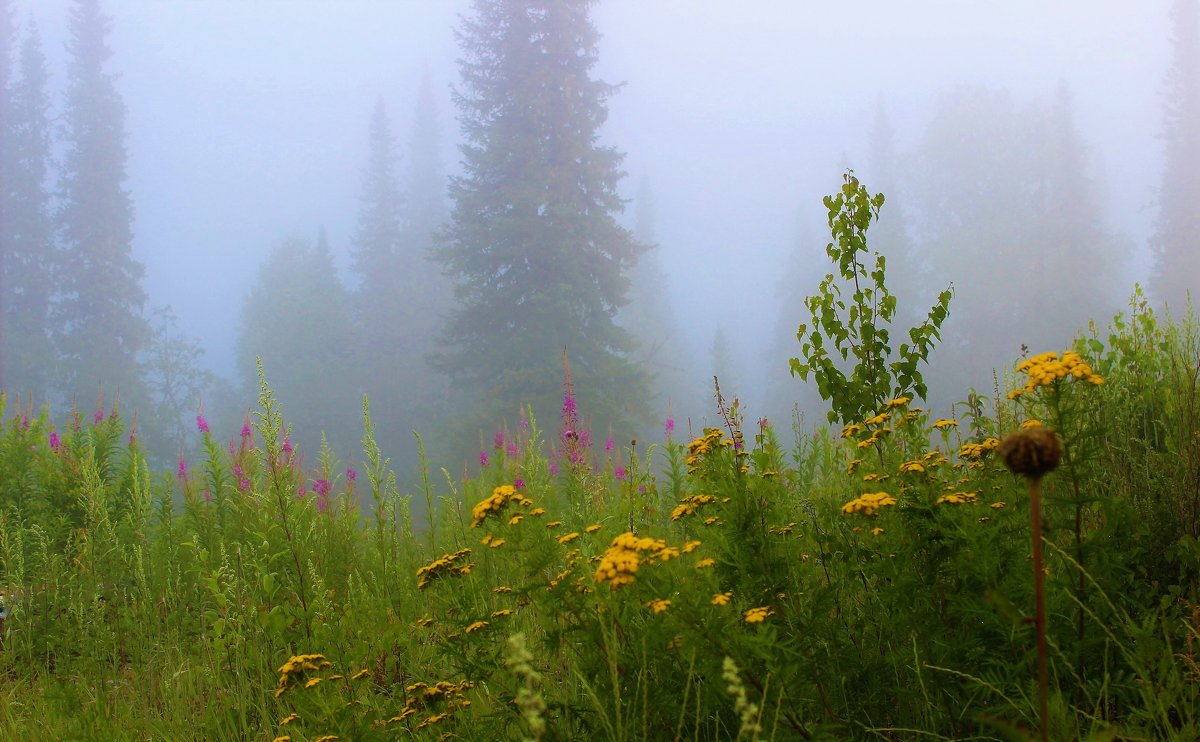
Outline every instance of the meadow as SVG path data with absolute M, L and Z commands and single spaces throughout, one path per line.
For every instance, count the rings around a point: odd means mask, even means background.
M 1200 345 L 1196 322 L 1163 319 L 1135 294 L 1130 311 L 1065 352 L 1028 357 L 987 395 L 969 394 L 958 418 L 933 420 L 909 397 L 892 398 L 870 417 L 843 427 L 797 430 L 793 446 L 768 421 L 744 422 L 737 402 L 719 398 L 722 427 L 689 432 L 667 419 L 660 441 L 589 442 L 568 380 L 561 419 L 547 428 L 523 415 L 499 431 L 470 473 L 429 472 L 412 492 L 402 491 L 378 451 L 365 401 L 362 467 L 346 468 L 327 447 L 311 459 L 295 448 L 265 379 L 255 418 L 227 440 L 196 416 L 203 455 L 168 472 L 151 472 L 118 409 L 75 410 L 63 423 L 0 404 L 0 579 L 5 587 L 0 732 L 7 739 L 750 739 L 1037 739 L 1044 696 L 1050 739 L 1194 739 L 1200 736 L 1200 424 L 1197 373 Z M 1057 430 L 1063 461 L 1044 481 L 1043 565 L 1047 691 L 1039 691 L 1029 489 L 1000 459 L 1000 441 L 1014 430 Z M 430 515 L 413 522 L 413 502 Z

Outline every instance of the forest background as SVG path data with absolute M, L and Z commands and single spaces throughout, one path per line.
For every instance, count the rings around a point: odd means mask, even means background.
M 646 249 L 628 273 L 631 284 L 616 321 L 634 337 L 628 360 L 648 374 L 644 395 L 594 435 L 634 437 L 673 419 L 696 430 L 714 419 L 711 376 L 755 418 L 822 420 L 816 394 L 787 373 L 805 298 L 826 271 L 821 199 L 846 167 L 889 197 L 871 244 L 890 258 L 889 278 L 902 307 L 926 306 L 950 283 L 957 296 L 927 376 L 940 413 L 973 385 L 990 394 L 992 372 L 1029 349 L 1062 347 L 1091 319 L 1112 316 L 1138 281 L 1177 311 L 1198 274 L 1191 225 L 1200 168 L 1200 45 L 1194 1 L 1131 7 L 1118 2 L 1041 8 L 1030 2 L 972 11 L 941 3 L 817 11 L 802 4 L 765 3 L 748 11 L 712 2 L 690 13 L 680 4 L 603 3 L 592 10 L 600 35 L 594 77 L 625 84 L 610 97 L 598 140 L 624 154 L 617 192 L 628 200 L 619 220 Z M 383 450 L 409 478 L 418 456 L 411 430 L 422 431 L 435 461 L 457 470 L 518 414 L 516 396 L 485 408 L 427 359 L 437 353 L 454 281 L 430 255 L 452 214 L 447 178 L 462 175 L 460 48 L 454 35 L 467 4 L 36 2 L 0 1 L 4 99 L 4 328 L 0 383 L 27 406 L 92 411 L 99 367 L 109 376 L 97 407 L 110 410 L 115 391 L 140 415 L 141 437 L 158 462 L 195 455 L 194 420 L 201 406 L 214 428 L 232 437 L 254 403 L 259 355 L 303 450 L 316 451 L 322 430 L 335 449 L 353 458 L 360 429 L 360 395 L 369 393 Z M 390 275 L 371 266 L 364 246 L 382 229 L 409 257 Z M 104 234 L 113 259 L 101 264 L 71 259 L 96 234 Z M 555 410 L 562 389 L 543 383 L 539 408 Z M 111 301 L 107 316 L 84 309 Z

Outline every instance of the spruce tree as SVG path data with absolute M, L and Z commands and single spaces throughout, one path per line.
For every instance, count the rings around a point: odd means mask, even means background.
M 11 390 L 28 394 L 38 404 L 44 402 L 47 394 L 46 373 L 53 365 L 53 351 L 48 332 L 48 314 L 51 286 L 49 273 L 53 247 L 53 227 L 50 219 L 47 176 L 51 150 L 46 60 L 36 27 L 31 26 L 20 50 L 19 75 L 12 83 L 8 100 L 7 127 L 4 138 L 5 160 L 4 219 L 0 223 L 5 281 L 3 314 L 5 329 L 0 335 L 0 364 L 3 368 L 3 379 Z
M 10 210 L 9 203 L 10 199 L 9 172 L 11 168 L 11 137 L 9 123 L 10 94 L 9 87 L 11 75 L 14 32 L 10 0 L 0 0 L 0 392 L 6 388 L 6 368 L 4 350 L 7 346 L 7 327 L 8 321 L 7 298 L 9 281 L 8 276 L 8 254 L 9 250 L 7 228 Z
M 1159 212 L 1151 242 L 1155 260 L 1150 285 L 1152 293 L 1178 313 L 1182 312 L 1189 290 L 1195 302 L 1200 285 L 1200 182 L 1200 5 L 1194 0 L 1176 0 L 1171 8 L 1172 42 L 1171 64 L 1165 83 L 1163 126 L 1164 165 L 1159 193 Z
M 236 356 L 245 398 L 253 399 L 258 387 L 257 359 L 261 357 L 266 377 L 281 405 L 286 421 L 293 425 L 293 443 L 303 446 L 313 461 L 323 431 L 338 454 L 346 456 L 356 451 L 361 431 L 361 391 L 354 382 L 354 359 L 350 351 L 353 329 L 349 297 L 336 269 L 323 229 L 315 242 L 301 238 L 285 239 L 266 259 L 244 303 L 236 346 Z
M 358 367 L 365 372 L 362 379 L 364 390 L 372 402 L 380 439 L 384 445 L 398 432 L 389 423 L 403 418 L 406 406 L 403 375 L 398 367 L 411 351 L 406 342 L 408 329 L 401 317 L 410 298 L 405 296 L 401 286 L 402 268 L 399 252 L 401 237 L 401 196 L 396 173 L 395 139 L 384 103 L 380 100 L 373 111 L 368 132 L 368 161 L 364 171 L 357 227 L 352 241 L 351 269 L 359 282 L 353 298 L 353 314 L 359 341 L 357 345 Z
M 532 402 L 539 417 L 557 416 L 563 388 L 562 351 L 566 346 L 581 408 L 602 428 L 610 423 L 619 429 L 644 408 L 644 376 L 629 359 L 630 338 L 614 321 L 614 313 L 627 300 L 628 272 L 642 249 L 614 217 L 624 208 L 618 190 L 623 154 L 598 142 L 598 132 L 607 117 L 606 100 L 617 88 L 590 76 L 597 59 L 598 34 L 589 17 L 590 0 L 475 0 L 473 17 L 465 19 L 459 32 L 461 85 L 454 91 L 463 137 L 463 174 L 449 181 L 453 208 L 440 253 L 448 272 L 457 279 L 457 304 L 449 314 L 438 365 L 489 402 L 489 417 L 511 416 L 521 402 Z
M 711 376 L 697 369 L 690 356 L 668 290 L 669 279 L 656 238 L 656 211 L 653 193 L 648 179 L 643 176 L 634 201 L 634 236 L 639 244 L 648 246 L 631 273 L 630 302 L 620 310 L 617 316 L 619 323 L 630 332 L 634 341 L 633 359 L 649 375 L 650 403 L 654 416 L 654 434 L 659 434 L 668 409 L 679 419 L 697 418 L 715 409 L 712 403 Z
M 399 288 L 405 299 L 398 320 L 406 329 L 406 343 L 401 367 L 406 377 L 402 380 L 409 402 L 406 408 L 409 418 L 400 422 L 401 432 L 407 439 L 409 430 L 430 431 L 445 414 L 448 390 L 445 375 L 431 366 L 430 357 L 443 330 L 443 318 L 451 305 L 452 285 L 434 254 L 435 238 L 447 220 L 446 180 L 440 154 L 441 134 L 437 113 L 437 101 L 427 72 L 422 78 L 415 104 L 406 154 L 404 215 L 399 253 L 402 281 Z
M 1032 352 L 1064 349 L 1092 318 L 1102 320 L 1120 304 L 1114 280 L 1127 246 L 1105 226 L 1085 145 L 1074 123 L 1070 97 L 1063 86 L 1051 102 L 1035 101 L 1020 106 L 1004 92 L 982 88 L 963 88 L 943 97 L 919 147 L 911 171 L 915 232 L 918 251 L 928 260 L 926 284 L 955 286 L 954 310 L 942 331 L 943 343 L 934 351 L 926 377 L 930 389 L 945 396 L 929 400 L 942 410 L 970 387 L 988 388 L 994 369 L 1007 369 L 1026 347 Z
M 126 399 L 140 400 L 137 356 L 149 336 L 149 324 L 141 313 L 146 297 L 141 285 L 145 267 L 132 256 L 133 199 L 123 185 L 126 177 L 125 106 L 116 86 L 116 76 L 105 69 L 113 54 L 107 42 L 112 28 L 111 18 L 102 12 L 98 0 L 76 0 L 69 13 L 68 67 L 64 125 L 65 149 L 60 189 L 60 248 L 56 274 L 57 291 L 52 316 L 61 363 L 59 379 L 65 394 L 92 391 L 99 382 L 110 392 L 118 392 Z

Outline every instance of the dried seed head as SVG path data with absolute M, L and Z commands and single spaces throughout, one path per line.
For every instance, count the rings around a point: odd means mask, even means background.
M 999 444 L 998 451 L 1009 470 L 1017 474 L 1036 479 L 1057 468 L 1061 459 L 1063 449 L 1056 433 L 1048 428 L 1038 426 L 1020 430 L 1009 435 Z

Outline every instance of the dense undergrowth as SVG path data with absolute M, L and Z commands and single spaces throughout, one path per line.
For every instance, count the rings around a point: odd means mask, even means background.
M 64 422 L 7 409 L 0 443 L 0 575 L 6 594 L 0 684 L 0 734 L 6 738 L 105 739 L 508 739 L 1009 739 L 1036 736 L 1039 722 L 1032 615 L 1031 543 L 1024 485 L 997 460 L 997 439 L 1036 420 L 1060 432 L 1065 448 L 1063 465 L 1045 481 L 1050 738 L 1196 739 L 1200 734 L 1200 424 L 1197 323 L 1162 321 L 1136 295 L 1131 313 L 1077 344 L 1078 359 L 1034 357 L 990 396 L 971 395 L 957 419 L 933 420 L 903 396 L 843 430 L 804 432 L 787 448 L 767 421 L 744 424 L 735 405 L 723 405 L 724 427 L 684 433 L 671 422 L 660 442 L 588 447 L 569 387 L 561 427 L 549 436 L 531 419 L 500 432 L 469 478 L 434 472 L 411 493 L 400 491 L 377 450 L 367 416 L 362 471 L 346 470 L 327 449 L 312 463 L 294 449 L 265 381 L 255 420 L 226 442 L 198 418 L 204 456 L 169 473 L 151 472 L 116 411 L 75 412 Z M 410 499 L 429 503 L 430 522 L 411 522 Z

